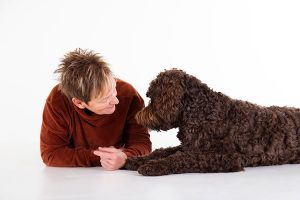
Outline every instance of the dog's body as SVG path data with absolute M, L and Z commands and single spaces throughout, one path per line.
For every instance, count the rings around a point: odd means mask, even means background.
M 156 79 L 151 82 L 147 95 L 151 100 L 148 106 L 136 115 L 138 123 L 155 130 L 167 130 L 172 128 L 179 127 L 179 131 L 177 136 L 181 143 L 178 147 L 163 148 L 156 150 L 147 156 L 131 158 L 127 160 L 125 168 L 132 170 L 138 170 L 140 174 L 153 176 L 179 173 L 200 172 L 228 172 L 241 171 L 244 167 L 253 166 L 272 165 L 292 163 L 300 163 L 300 109 L 294 108 L 272 106 L 270 107 L 263 107 L 247 102 L 238 100 L 234 100 L 222 93 L 213 91 L 198 79 L 180 70 L 172 69 L 159 74 Z

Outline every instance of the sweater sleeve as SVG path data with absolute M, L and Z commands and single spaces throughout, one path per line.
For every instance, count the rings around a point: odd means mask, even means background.
M 66 111 L 60 109 L 54 106 L 48 101 L 47 101 L 44 108 L 43 115 L 42 125 L 40 135 L 40 146 L 41 156 L 44 163 L 49 166 L 60 167 L 81 167 L 98 166 L 100 165 L 100 161 L 99 157 L 93 154 L 92 149 L 76 148 L 71 148 L 71 136 L 68 127 L 68 123 L 65 118 Z
M 137 94 L 138 95 L 135 95 L 131 104 L 127 118 L 125 129 L 125 149 L 122 151 L 129 157 L 145 155 L 150 153 L 152 149 L 152 145 L 150 140 L 150 136 L 147 130 L 148 129 L 136 123 L 135 117 L 136 113 L 141 110 L 144 106 L 144 103 L 142 98 Z

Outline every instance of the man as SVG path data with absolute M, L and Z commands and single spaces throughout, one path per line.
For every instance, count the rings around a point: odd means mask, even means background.
M 114 77 L 106 62 L 97 54 L 92 51 L 78 49 L 65 55 L 55 73 L 59 74 L 59 84 L 53 88 L 45 103 L 40 138 L 40 144 L 41 156 L 45 164 L 49 166 L 64 167 L 80 167 L 101 166 L 107 170 L 115 170 L 123 167 L 128 157 L 143 155 L 147 154 L 151 152 L 151 144 L 149 134 L 146 128 L 137 124 L 134 117 L 136 113 L 144 107 L 143 100 L 135 89 L 129 84 L 121 80 Z

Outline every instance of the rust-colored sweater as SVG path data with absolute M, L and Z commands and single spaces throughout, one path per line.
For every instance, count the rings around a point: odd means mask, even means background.
M 45 164 L 49 166 L 66 167 L 79 167 L 100 166 L 100 158 L 94 155 L 92 151 L 100 147 L 106 147 L 113 146 L 117 148 L 124 147 L 124 152 L 129 157 L 147 154 L 151 152 L 151 144 L 149 134 L 147 129 L 137 124 L 134 118 L 135 114 L 145 106 L 143 100 L 135 89 L 129 84 L 121 80 L 117 79 L 117 90 L 119 102 L 114 113 L 109 115 L 98 115 L 77 107 L 58 89 L 58 85 L 53 88 L 46 101 L 43 114 L 43 118 L 40 137 L 40 144 L 41 156 Z

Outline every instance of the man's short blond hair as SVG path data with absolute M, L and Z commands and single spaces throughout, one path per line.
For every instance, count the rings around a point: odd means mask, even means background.
M 112 87 L 113 79 L 113 75 L 108 65 L 102 58 L 99 54 L 91 50 L 81 49 L 79 48 L 74 51 L 70 52 L 65 55 L 57 69 L 54 73 L 59 74 L 59 89 L 67 96 L 69 100 L 76 98 L 83 101 L 87 104 L 93 97 L 97 97 L 102 95 Z

